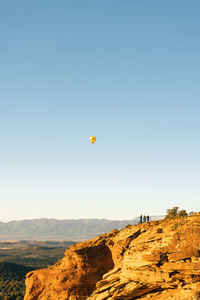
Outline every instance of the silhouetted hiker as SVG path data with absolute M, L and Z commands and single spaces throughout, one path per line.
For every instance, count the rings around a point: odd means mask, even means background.
M 142 225 L 142 214 L 140 217 L 140 222 Z
M 146 222 L 146 216 L 144 214 L 143 218 L 143 222 Z
M 149 222 L 149 218 L 150 219 L 148 214 L 147 218 L 147 222 Z

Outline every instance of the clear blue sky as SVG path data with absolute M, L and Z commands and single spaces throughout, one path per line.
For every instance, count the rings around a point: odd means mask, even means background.
M 46 217 L 59 219 L 82 218 L 130 219 L 142 214 L 159 215 L 165 213 L 167 208 L 178 206 L 190 211 L 199 211 L 200 195 L 200 36 L 200 1 L 169 0 L 165 1 L 155 0 L 120 1 L 116 0 L 87 1 L 61 0 L 7 1 L 0 2 L 0 197 L 1 202 L 0 221 Z M 97 144 L 91 145 L 87 139 L 92 135 L 97 135 Z

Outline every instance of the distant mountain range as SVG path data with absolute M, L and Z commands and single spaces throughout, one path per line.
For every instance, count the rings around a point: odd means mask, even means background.
M 96 219 L 77 219 L 79 220 L 71 219 L 66 220 L 48 219 L 43 218 L 41 219 L 37 219 L 17 221 L 11 221 L 7 223 L 0 222 L 0 240 L 66 240 L 81 241 L 89 239 L 110 231 L 114 229 L 120 229 L 124 227 L 129 224 L 132 225 L 136 225 L 139 221 L 139 217 L 132 220 L 118 220 Z M 154 220 L 159 220 L 164 218 L 164 216 L 153 216 L 149 219 Z

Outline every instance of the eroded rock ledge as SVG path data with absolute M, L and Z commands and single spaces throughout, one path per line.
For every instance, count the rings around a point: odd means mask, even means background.
M 145 300 L 150 299 L 160 300 L 161 299 L 175 299 L 179 300 L 200 299 L 200 215 L 196 214 L 195 216 L 172 220 L 173 221 L 166 220 L 131 226 L 127 226 L 120 231 L 115 230 L 110 233 L 100 236 L 90 241 L 76 244 L 66 250 L 64 258 L 51 267 L 28 273 L 26 280 L 26 291 L 25 300 L 87 300 L 98 300 L 141 299 Z

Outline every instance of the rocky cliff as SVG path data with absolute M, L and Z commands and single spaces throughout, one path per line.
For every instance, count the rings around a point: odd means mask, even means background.
M 116 230 L 86 242 L 78 243 L 67 249 L 64 258 L 51 267 L 28 273 L 26 280 L 26 291 L 25 300 L 44 300 L 48 299 L 53 300 L 99 300 L 110 299 L 114 300 L 125 299 L 153 299 L 158 300 L 163 299 L 175 299 L 179 300 L 200 299 L 200 213 L 192 217 L 183 218 L 172 220 L 166 220 L 136 225 L 134 226 L 127 226 L 120 231 Z

